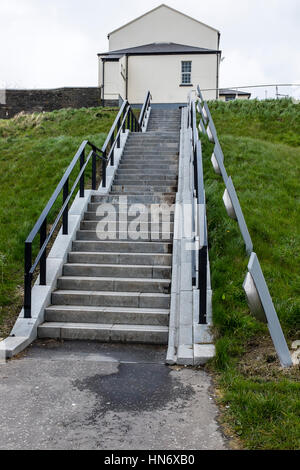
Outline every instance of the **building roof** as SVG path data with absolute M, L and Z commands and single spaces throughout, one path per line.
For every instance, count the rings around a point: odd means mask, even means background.
M 238 90 L 230 89 L 220 89 L 219 92 L 220 95 L 237 95 L 235 94 L 242 95 L 250 95 L 251 97 L 251 93 L 250 92 L 246 92 Z
M 162 4 L 157 7 L 153 9 L 138 17 L 122 26 L 114 30 L 108 34 L 108 39 L 111 34 L 112 34 L 139 20 L 142 18 L 163 7 L 180 14 L 185 17 L 198 23 L 220 34 L 219 30 L 216 29 L 204 23 L 199 21 L 194 18 L 187 15 L 165 4 Z
M 107 59 L 111 59 L 125 55 L 146 55 L 179 54 L 214 54 L 222 52 L 218 50 L 207 49 L 191 46 L 172 43 L 152 43 L 145 45 L 119 50 L 114 51 L 110 51 L 106 53 L 99 53 L 98 56 L 103 56 Z

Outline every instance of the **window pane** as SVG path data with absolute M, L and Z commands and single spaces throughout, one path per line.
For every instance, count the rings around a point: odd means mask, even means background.
M 182 84 L 189 84 L 191 83 L 191 79 L 192 63 L 191 61 L 183 61 L 181 62 L 182 74 Z
M 190 61 L 183 61 L 182 64 L 182 73 L 189 73 L 191 72 L 192 62 Z
M 190 84 L 191 82 L 191 74 L 189 73 L 183 73 L 182 76 L 182 83 L 185 84 Z

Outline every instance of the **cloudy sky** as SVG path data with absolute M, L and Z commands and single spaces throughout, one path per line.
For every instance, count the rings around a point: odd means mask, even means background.
M 0 87 L 17 88 L 53 88 L 63 86 L 97 86 L 97 53 L 107 50 L 108 46 L 107 36 L 109 32 L 162 3 L 162 1 L 147 0 L 0 0 Z M 221 47 L 224 59 L 221 66 L 221 87 L 276 83 L 300 83 L 300 0 L 208 0 L 166 0 L 167 4 L 221 31 Z M 274 95 L 274 88 L 268 92 Z

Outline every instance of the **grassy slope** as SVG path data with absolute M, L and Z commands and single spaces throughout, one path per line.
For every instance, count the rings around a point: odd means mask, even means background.
M 111 126 L 116 114 L 116 109 L 91 108 L 87 109 L 73 110 L 69 109 L 40 114 L 26 115 L 20 115 L 10 120 L 0 120 L 0 225 L 0 337 L 6 336 L 19 310 L 22 301 L 24 241 L 72 159 L 78 147 L 85 138 L 99 146 L 104 142 L 105 137 Z
M 254 449 L 300 449 L 300 370 L 282 371 L 277 363 L 267 329 L 249 314 L 242 287 L 248 262 L 237 224 L 227 217 L 222 200 L 224 185 L 220 177 L 214 174 L 210 161 L 212 145 L 204 138 L 204 167 L 207 196 L 212 278 L 214 293 L 214 320 L 218 336 L 217 355 L 214 365 L 220 390 L 220 402 L 224 407 L 223 418 L 240 437 L 246 447 Z M 300 191 L 300 108 L 289 100 L 277 101 L 271 100 L 266 102 L 254 102 L 210 103 L 210 107 L 223 148 L 227 172 L 232 176 L 254 244 L 254 249 L 258 255 L 277 311 L 290 344 L 300 336 L 300 224 L 299 213 Z

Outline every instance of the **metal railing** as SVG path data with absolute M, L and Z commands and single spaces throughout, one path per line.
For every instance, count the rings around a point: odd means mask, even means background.
M 199 130 L 208 136 L 209 140 L 214 143 L 214 149 L 211 161 L 216 173 L 222 176 L 224 182 L 226 187 L 223 199 L 229 217 L 237 221 L 245 244 L 246 251 L 250 258 L 248 266 L 248 272 L 243 287 L 245 291 L 250 309 L 255 317 L 259 320 L 267 323 L 274 345 L 282 366 L 287 367 L 292 366 L 292 360 L 288 348 L 268 287 L 261 269 L 257 255 L 253 251 L 253 245 L 243 213 L 232 179 L 227 173 L 224 163 L 224 157 L 212 116 L 207 103 L 204 99 L 199 86 L 197 88 L 197 94 L 199 101 L 196 108 L 200 115 Z M 193 139 L 196 133 L 193 130 Z M 193 107 L 191 112 L 193 113 Z
M 92 189 L 96 189 L 96 161 L 99 157 L 106 166 L 107 160 L 101 153 L 101 150 L 88 141 L 84 141 L 80 146 L 64 175 L 55 190 L 31 232 L 25 242 L 25 266 L 24 289 L 24 318 L 31 318 L 31 295 L 33 275 L 39 264 L 40 268 L 40 285 L 46 286 L 46 249 L 61 219 L 62 219 L 62 231 L 63 235 L 68 235 L 68 221 L 69 203 L 78 184 L 79 184 L 79 193 L 80 197 L 84 197 L 85 173 L 88 163 L 92 160 Z M 47 236 L 47 220 L 49 213 L 56 202 L 62 191 L 63 193 L 63 202 L 60 211 L 51 227 L 49 234 Z M 40 238 L 40 250 L 34 262 L 32 264 L 32 245 L 38 233 Z M 80 171 L 70 191 L 69 190 L 69 179 L 78 161 L 80 162 Z M 85 152 L 87 147 L 92 148 L 85 160 Z
M 138 122 L 141 129 L 143 129 L 143 128 L 145 124 L 145 119 L 146 121 L 148 111 L 151 105 L 151 99 L 152 99 L 150 91 L 148 91 L 139 117 L 139 121 Z
M 126 128 L 133 132 L 141 132 L 142 128 L 131 107 L 128 101 L 124 101 L 101 149 L 86 140 L 82 142 L 73 159 L 56 188 L 30 234 L 25 242 L 24 285 L 24 318 L 31 318 L 32 294 L 32 283 L 35 271 L 40 265 L 40 285 L 45 286 L 47 281 L 46 277 L 47 249 L 49 243 L 52 238 L 61 219 L 62 219 L 62 235 L 68 235 L 68 222 L 69 204 L 78 185 L 79 185 L 79 197 L 83 199 L 85 188 L 85 172 L 90 161 L 92 161 L 92 189 L 96 190 L 96 184 L 97 159 L 102 160 L 102 187 L 106 188 L 106 170 L 108 165 L 114 165 L 114 152 L 115 148 L 120 148 L 120 144 L 121 134 Z M 62 206 L 48 234 L 47 233 L 47 220 L 50 212 L 62 191 L 63 199 Z M 80 170 L 70 191 L 69 186 L 70 177 L 78 161 L 80 165 Z M 33 263 L 32 260 L 32 246 L 38 234 L 39 236 L 39 245 L 40 249 Z M 150 100 L 148 92 L 143 108 L 145 111 L 149 106 Z M 91 149 L 86 158 L 86 151 L 87 147 Z
M 194 175 L 194 189 L 197 208 L 197 212 L 194 216 L 197 221 L 197 225 L 195 225 L 195 233 L 198 240 L 196 244 L 197 248 L 193 262 L 192 268 L 194 272 L 192 276 L 194 285 L 199 291 L 199 324 L 207 324 L 207 296 L 208 280 L 207 276 L 208 268 L 208 240 L 207 231 L 206 208 L 206 203 L 203 174 L 202 151 L 201 143 L 197 127 L 197 121 L 195 101 L 190 99 L 188 107 L 188 127 L 191 127 L 193 165 Z M 198 259 L 198 284 L 197 286 L 196 264 L 196 256 Z
M 126 128 L 133 132 L 141 132 L 141 127 L 130 105 L 126 99 L 123 103 L 119 111 L 103 145 L 101 150 L 102 154 L 113 167 L 114 165 L 114 152 L 115 148 L 120 148 L 121 133 L 125 131 Z M 104 171 L 102 185 L 104 187 L 106 187 L 106 171 Z
M 226 186 L 226 190 L 223 198 L 226 209 L 229 216 L 238 222 L 239 227 L 244 240 L 247 254 L 251 254 L 253 250 L 253 244 L 251 238 L 245 219 L 236 191 L 231 177 L 228 177 L 224 164 L 224 157 L 215 126 L 214 122 L 207 103 L 204 99 L 199 86 L 198 85 L 197 92 L 200 101 L 198 104 L 197 109 L 201 116 L 200 119 L 199 129 L 203 132 L 203 126 L 204 128 L 204 132 L 212 143 L 214 143 L 214 151 L 212 157 L 212 163 L 216 173 L 221 175 Z

